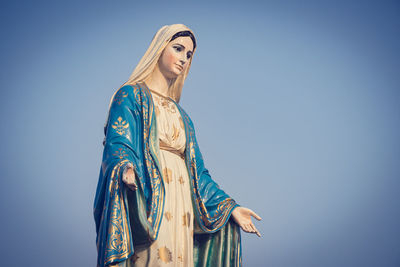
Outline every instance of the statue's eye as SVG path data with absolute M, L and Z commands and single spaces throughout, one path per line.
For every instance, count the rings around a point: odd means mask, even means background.
M 175 48 L 178 52 L 182 51 L 182 48 L 179 46 L 175 46 Z
M 190 59 L 191 55 L 191 53 L 188 53 L 187 56 L 188 59 Z

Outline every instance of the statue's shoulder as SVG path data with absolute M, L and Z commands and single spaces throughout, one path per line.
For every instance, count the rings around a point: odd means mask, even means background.
M 125 99 L 130 100 L 132 104 L 140 104 L 143 100 L 143 98 L 147 99 L 148 97 L 146 93 L 145 94 L 145 89 L 143 85 L 139 82 L 135 82 L 137 83 L 123 85 L 123 86 L 116 90 L 115 94 L 114 92 L 113 102 L 117 102 L 118 104 L 122 103 Z
M 138 82 L 137 82 L 133 84 L 127 84 L 118 89 L 118 91 L 121 91 L 121 95 L 122 94 L 126 93 L 135 98 L 137 98 L 140 96 L 138 95 L 143 95 L 145 90 L 142 84 Z

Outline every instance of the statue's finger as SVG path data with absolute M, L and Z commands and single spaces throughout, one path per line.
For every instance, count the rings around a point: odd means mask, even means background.
M 243 229 L 247 232 L 250 232 L 251 231 L 248 225 L 243 225 Z
M 256 234 L 260 237 L 261 237 L 261 234 L 260 233 L 252 223 L 251 227 L 252 225 L 252 228 Z
M 249 232 L 253 232 L 254 231 L 251 225 L 252 224 L 248 224 L 248 226 Z
M 253 224 L 250 224 L 250 228 L 255 232 L 255 228 Z
M 255 227 L 251 222 L 250 227 L 252 230 L 252 232 L 256 233 L 257 231 L 255 228 Z
M 253 211 L 251 211 L 252 216 L 256 218 L 256 219 L 260 221 L 261 219 L 262 218 Z

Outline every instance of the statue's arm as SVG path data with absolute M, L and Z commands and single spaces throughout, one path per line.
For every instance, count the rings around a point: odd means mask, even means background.
M 251 220 L 251 215 L 258 220 L 261 220 L 261 217 L 256 214 L 255 212 L 248 208 L 243 207 L 238 204 L 227 194 L 223 191 L 220 187 L 212 178 L 208 170 L 205 166 L 204 160 L 197 141 L 195 136 L 195 139 L 196 167 L 200 178 L 199 189 L 205 203 L 207 207 L 211 208 L 212 211 L 221 203 L 228 200 L 232 203 L 226 206 L 226 212 L 231 215 L 235 222 L 240 226 L 243 231 L 256 234 L 261 237 L 261 235 Z
M 108 170 L 123 160 L 124 162 L 121 168 L 122 172 L 122 179 L 129 188 L 133 190 L 136 190 L 135 176 L 141 175 L 139 166 L 141 161 L 139 156 L 141 149 L 141 119 L 138 104 L 134 98 L 132 87 L 128 85 L 119 89 L 114 98 L 110 107 L 109 115 L 105 132 L 105 136 L 103 162 L 103 167 Z
M 208 169 L 205 164 L 204 159 L 199 146 L 192 121 L 190 121 L 191 141 L 192 142 L 191 146 L 194 150 L 197 178 L 197 184 L 198 196 L 205 206 L 200 206 L 200 211 L 203 215 L 203 219 L 208 230 L 212 232 L 217 231 L 226 224 L 232 212 L 235 208 L 240 206 L 235 200 L 226 193 L 212 177 Z

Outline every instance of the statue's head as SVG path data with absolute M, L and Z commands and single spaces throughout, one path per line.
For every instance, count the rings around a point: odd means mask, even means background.
M 168 93 L 170 97 L 179 103 L 183 85 L 189 71 L 196 48 L 196 41 L 192 30 L 183 24 L 174 24 L 170 25 L 166 25 L 160 28 L 153 37 L 149 47 L 126 82 L 120 86 L 131 85 L 136 83 L 145 81 L 152 73 L 157 66 L 171 81 Z M 108 109 L 109 111 L 114 97 L 118 90 L 116 90 L 111 98 Z M 109 112 L 104 127 L 105 130 L 107 127 Z M 183 66 L 182 70 L 177 65 Z
M 166 77 L 170 79 L 176 79 L 180 75 L 186 72 L 186 70 L 193 55 L 193 52 L 196 47 L 196 43 L 195 38 L 191 31 L 180 31 L 173 35 L 171 39 L 166 46 L 162 52 L 158 60 L 158 67 L 161 73 Z
M 163 74 L 170 79 L 169 96 L 179 103 L 182 88 L 185 80 L 188 74 L 194 54 L 196 50 L 196 40 L 193 31 L 183 24 L 174 24 L 170 25 L 166 25 L 160 28 L 153 37 L 150 45 L 127 81 L 122 85 L 145 81 L 152 73 L 157 66 Z M 178 65 L 183 66 L 181 70 Z

